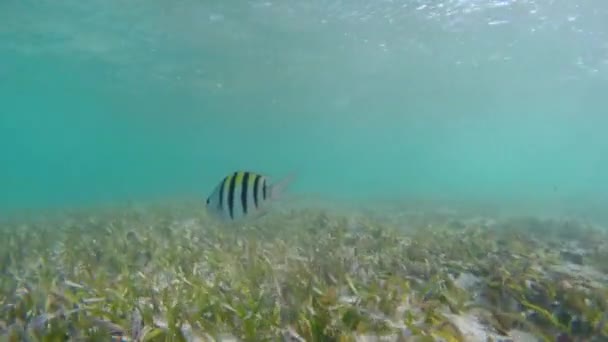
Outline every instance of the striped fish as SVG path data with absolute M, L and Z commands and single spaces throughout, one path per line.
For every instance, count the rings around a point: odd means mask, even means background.
M 288 177 L 275 184 L 270 184 L 268 177 L 256 173 L 244 171 L 237 171 L 225 177 L 215 188 L 210 196 L 206 199 L 206 208 L 212 215 L 221 219 L 229 221 L 235 221 L 247 217 L 253 217 L 258 216 L 264 213 L 268 203 L 278 198 L 292 180 L 293 176 Z

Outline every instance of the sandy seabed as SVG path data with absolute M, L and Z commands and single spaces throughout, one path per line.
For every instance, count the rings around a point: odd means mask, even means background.
M 441 210 L 400 210 L 398 206 L 389 211 L 324 209 L 320 206 L 312 207 L 278 208 L 259 219 L 226 225 L 209 218 L 199 204 L 182 202 L 67 211 L 2 221 L 0 231 L 0 340 L 14 341 L 456 341 L 608 341 L 608 229 L 576 218 L 541 218 L 530 216 L 492 217 Z

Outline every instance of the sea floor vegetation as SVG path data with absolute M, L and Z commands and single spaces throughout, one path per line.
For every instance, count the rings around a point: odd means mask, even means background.
M 4 220 L 0 229 L 0 341 L 449 341 L 608 341 L 608 231 L 581 220 L 526 217 L 497 218 L 428 212 L 386 215 L 363 212 L 348 213 L 306 208 L 275 211 L 257 220 L 237 225 L 224 225 L 209 218 L 198 204 L 166 204 L 93 210 L 82 210 L 41 218 Z

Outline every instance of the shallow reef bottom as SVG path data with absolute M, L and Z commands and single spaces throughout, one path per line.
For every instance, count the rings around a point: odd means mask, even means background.
M 52 215 L 5 220 L 0 229 L 0 340 L 12 341 L 474 341 L 608 341 L 608 230 L 576 218 L 494 217 L 417 211 L 385 213 L 366 211 L 341 212 L 303 207 L 275 211 L 255 221 L 225 226 L 207 217 L 201 207 L 187 202 L 72 211 Z

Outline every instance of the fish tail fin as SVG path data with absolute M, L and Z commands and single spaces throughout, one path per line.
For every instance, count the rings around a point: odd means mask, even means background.
M 296 177 L 296 173 L 292 172 L 282 179 L 276 183 L 271 185 L 270 192 L 270 198 L 273 200 L 280 199 L 289 185 L 293 182 Z

